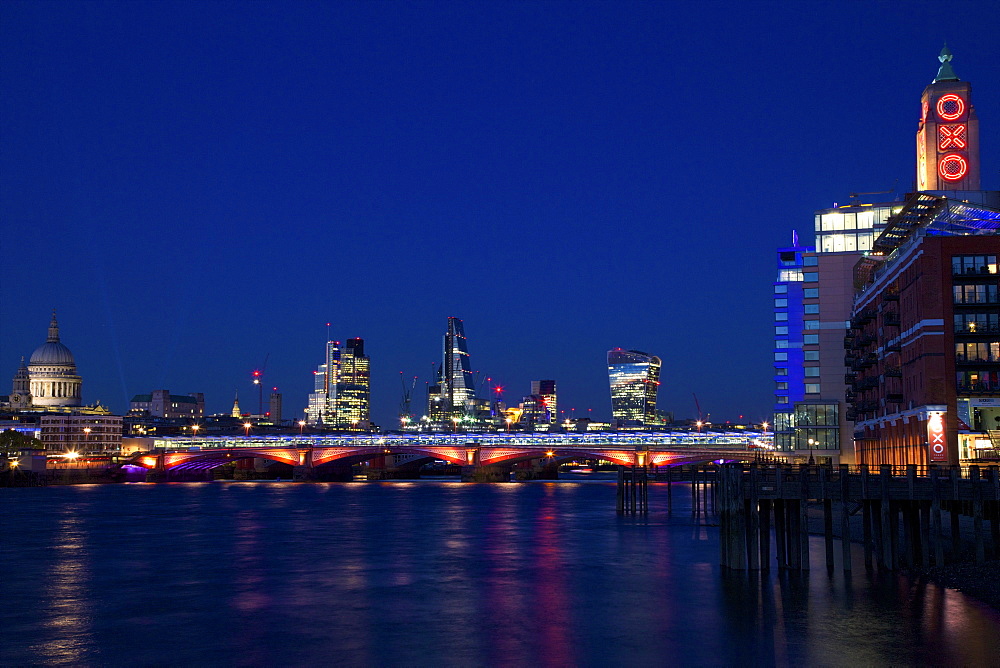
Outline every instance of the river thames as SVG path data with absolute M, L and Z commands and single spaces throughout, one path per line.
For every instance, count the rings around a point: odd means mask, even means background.
M 478 484 L 438 481 L 315 484 L 263 482 L 79 485 L 58 487 L 0 489 L 0 603 L 0 662 L 4 665 L 527 665 L 995 665 L 1000 655 L 1000 614 L 955 591 L 897 576 L 874 578 L 857 562 L 852 578 L 822 568 L 823 541 L 813 540 L 813 571 L 803 575 L 772 570 L 761 575 L 726 573 L 719 568 L 718 529 L 692 519 L 687 485 L 675 488 L 673 514 L 667 515 L 665 485 L 650 486 L 651 513 L 639 519 L 615 515 L 613 481 L 563 481 L 546 483 Z

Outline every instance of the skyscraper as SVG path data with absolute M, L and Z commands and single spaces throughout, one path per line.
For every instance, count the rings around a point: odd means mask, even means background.
M 428 393 L 428 414 L 432 422 L 443 421 L 461 420 L 475 411 L 475 391 L 463 321 L 459 318 L 448 317 L 447 331 L 444 336 L 442 365 L 438 370 L 438 383 L 430 387 Z
M 332 424 L 337 381 L 340 362 L 340 341 L 328 340 L 325 349 L 325 361 L 313 372 L 314 378 L 314 391 L 309 394 L 308 406 L 305 411 L 306 415 L 306 422 L 311 426 L 328 426 Z
M 558 419 L 556 381 L 554 380 L 540 380 L 531 382 L 531 394 L 541 398 L 545 411 L 545 420 L 551 424 L 556 423 Z
M 334 424 L 336 429 L 349 431 L 368 431 L 370 427 L 370 361 L 364 351 L 364 341 L 360 338 L 347 339 L 346 345 L 339 355 L 339 367 L 335 386 L 333 406 Z
M 661 364 L 660 358 L 640 351 L 617 348 L 608 352 L 608 365 L 613 417 L 623 427 L 638 427 L 656 422 L 656 402 Z

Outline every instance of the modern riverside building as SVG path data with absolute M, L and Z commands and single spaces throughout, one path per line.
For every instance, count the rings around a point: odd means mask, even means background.
M 121 447 L 123 418 L 119 416 L 103 415 L 40 415 L 40 439 L 48 452 L 73 452 L 82 454 L 89 453 L 100 454 L 119 451 Z
M 455 317 L 449 317 L 443 341 L 443 356 L 442 363 L 438 370 L 438 382 L 428 388 L 428 417 L 432 423 L 441 423 L 459 421 L 474 416 L 477 406 L 475 391 L 463 321 Z
M 333 427 L 338 430 L 347 431 L 369 431 L 371 426 L 370 413 L 370 359 L 365 355 L 363 338 L 352 338 L 347 340 L 339 358 L 339 367 L 334 387 L 333 414 Z
M 130 414 L 164 418 L 179 419 L 183 418 L 198 419 L 204 417 L 204 393 L 194 393 L 187 395 L 173 395 L 167 390 L 154 390 L 149 394 L 135 395 L 130 402 Z
M 855 299 L 854 264 L 875 252 L 892 216 L 902 215 L 903 202 L 863 203 L 853 194 L 851 203 L 815 212 L 815 245 L 779 249 L 779 277 L 775 284 L 775 447 L 835 462 L 855 462 L 854 431 L 846 408 L 858 395 L 850 367 L 862 363 L 850 355 L 841 354 Z M 945 48 L 940 55 L 941 66 L 935 79 L 923 92 L 917 138 L 917 187 L 972 203 L 989 204 L 989 195 L 979 191 L 978 121 L 971 103 L 971 85 L 959 81 L 951 67 L 951 53 Z
M 909 198 L 900 212 L 892 217 L 868 256 L 859 261 L 854 271 L 857 294 L 845 346 L 850 364 L 850 418 L 855 422 L 854 437 L 859 464 L 956 464 L 963 461 L 997 457 L 1000 441 L 1000 303 L 998 296 L 998 257 L 1000 253 L 1000 192 L 979 194 L 997 202 L 995 206 L 980 205 L 927 193 L 916 193 Z
M 656 422 L 656 403 L 661 365 L 661 359 L 640 351 L 617 348 L 607 352 L 613 418 L 621 428 L 639 428 Z
M 852 430 L 846 419 L 846 398 L 843 338 L 851 311 L 853 295 L 852 267 L 870 248 L 893 211 L 901 209 L 901 203 L 855 203 L 816 211 L 814 215 L 815 247 L 800 244 L 795 234 L 791 246 L 778 249 L 774 298 L 774 424 L 776 449 L 834 464 L 853 461 Z

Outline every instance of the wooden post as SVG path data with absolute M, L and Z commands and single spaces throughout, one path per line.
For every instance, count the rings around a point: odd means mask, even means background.
M 991 518 L 991 540 L 993 548 L 993 559 L 1000 559 L 1000 468 L 996 465 L 989 465 L 987 472 L 987 477 L 990 483 L 988 486 L 992 488 L 993 501 L 989 503 L 992 507 Z
M 771 513 L 772 501 L 767 499 L 759 500 L 760 508 L 759 516 L 760 520 L 759 534 L 760 556 L 760 568 L 763 570 L 769 570 L 771 531 Z
M 618 466 L 618 476 L 616 494 L 616 509 L 619 514 L 624 513 L 624 466 Z
M 983 488 L 981 483 L 980 468 L 978 465 L 970 465 L 970 478 L 972 486 L 972 507 L 975 549 L 975 562 L 978 564 L 985 561 L 984 531 L 983 520 Z
M 691 465 L 689 469 L 691 473 L 691 489 L 692 511 L 692 517 L 695 518 L 698 516 L 697 485 L 697 466 Z
M 930 472 L 932 491 L 932 496 L 930 512 L 930 520 L 931 526 L 930 535 L 934 557 L 934 566 L 944 566 L 942 526 L 941 521 L 941 482 L 939 474 L 940 472 L 938 465 L 931 465 Z
M 801 554 L 800 561 L 800 568 L 803 570 L 810 570 L 808 535 L 808 512 L 809 484 L 808 477 L 811 467 L 800 469 L 799 503 L 800 523 L 800 534 L 799 549 Z
M 779 495 L 773 502 L 776 552 L 777 563 L 780 570 L 788 567 L 786 525 L 786 501 L 780 497 L 780 493 L 781 488 L 777 487 Z
M 893 545 L 891 524 L 890 493 L 891 467 L 883 464 L 880 468 L 880 500 L 881 520 L 880 524 L 881 552 L 880 564 L 884 564 L 884 569 L 895 570 L 895 563 L 892 549 Z
M 826 466 L 819 468 L 821 496 L 823 507 L 824 533 L 825 552 L 827 569 L 832 572 L 834 568 L 833 525 L 833 519 L 832 502 L 827 491 L 828 474 L 828 470 Z
M 722 470 L 721 485 L 722 504 L 719 523 L 720 529 L 719 544 L 720 542 L 720 564 L 726 568 L 731 568 L 731 559 L 729 553 L 729 545 L 730 547 L 729 535 L 732 530 L 732 515 L 729 503 L 730 496 L 729 492 L 729 488 L 731 484 L 731 472 L 727 466 Z
M 852 571 L 851 543 L 849 501 L 849 489 L 850 485 L 849 468 L 847 464 L 841 464 L 839 468 L 840 484 L 840 496 L 842 509 L 841 516 L 841 536 L 843 569 L 846 571 Z
M 746 535 L 747 527 L 744 498 L 743 483 L 743 464 L 737 463 L 732 465 L 734 473 L 734 478 L 732 506 L 735 517 L 735 531 L 730 534 L 732 539 L 730 553 L 735 562 L 734 567 L 740 570 L 747 570 L 747 539 Z
M 925 567 L 930 565 L 931 558 L 930 547 L 930 501 L 917 501 L 918 506 L 917 511 L 919 514 L 919 531 L 920 535 L 919 548 L 919 558 L 921 567 Z
M 668 516 L 672 516 L 672 488 L 673 466 L 667 465 L 667 496 Z
M 754 570 L 760 570 L 760 532 L 759 489 L 760 483 L 758 466 L 750 463 L 750 485 L 748 507 L 747 548 L 749 560 L 749 569 Z
M 960 471 L 959 467 L 953 465 L 949 472 L 952 485 L 952 497 L 953 501 L 950 504 L 950 513 L 952 540 L 952 551 L 953 549 L 952 561 L 956 561 L 960 559 L 961 553 L 961 538 L 959 520 L 961 505 L 959 493 L 960 491 L 959 485 Z
M 872 529 L 873 503 L 865 498 L 862 502 L 863 543 L 864 558 L 866 571 L 873 571 L 873 536 Z

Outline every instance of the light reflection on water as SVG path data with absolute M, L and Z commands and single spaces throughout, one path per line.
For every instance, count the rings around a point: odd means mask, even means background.
M 1 490 L 0 549 L 5 576 L 0 579 L 0 627 L 4 630 L 0 664 L 359 664 L 648 665 L 877 665 L 907 663 L 990 664 L 1000 655 L 1000 617 L 955 592 L 897 577 L 870 576 L 856 562 L 853 578 L 817 568 L 805 575 L 774 570 L 758 575 L 727 573 L 718 568 L 717 528 L 692 521 L 685 494 L 675 492 L 673 517 L 667 517 L 663 487 L 651 487 L 652 512 L 645 519 L 615 516 L 613 484 L 573 482 L 485 485 L 432 482 L 319 484 L 231 483 L 84 486 Z M 823 544 L 813 543 L 813 564 L 822 563 Z

